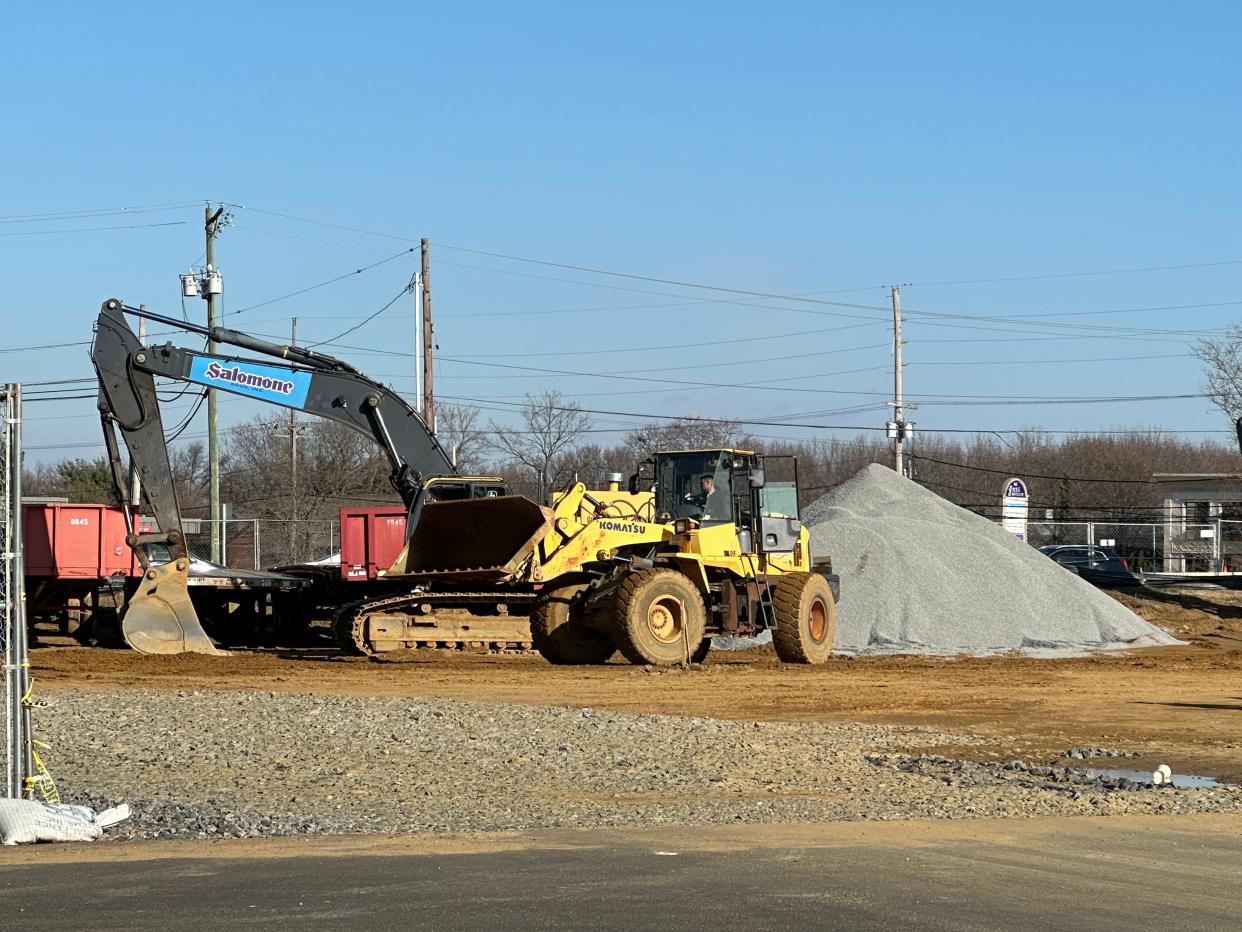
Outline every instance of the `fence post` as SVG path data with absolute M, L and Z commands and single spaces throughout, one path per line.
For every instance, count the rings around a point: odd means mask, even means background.
M 1087 529 L 1088 533 L 1088 545 L 1093 547 L 1095 544 L 1095 523 L 1089 520 Z
M 260 557 L 261 553 L 260 544 L 260 530 L 259 519 L 253 519 L 254 557 L 254 570 L 260 570 L 262 565 Z
M 1221 518 L 1217 517 L 1215 521 L 1214 538 L 1214 572 L 1221 572 L 1223 563 L 1223 545 L 1222 541 L 1223 523 Z

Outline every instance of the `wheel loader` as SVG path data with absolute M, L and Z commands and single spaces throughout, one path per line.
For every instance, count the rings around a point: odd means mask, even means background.
M 808 533 L 797 518 L 796 459 L 764 457 L 751 451 L 726 449 L 656 453 L 631 479 L 629 490 L 590 491 L 579 482 L 556 496 L 548 509 L 526 501 L 524 512 L 506 503 L 502 522 L 497 501 L 428 503 L 407 545 L 385 576 L 412 584 L 410 592 L 344 607 L 335 620 L 341 646 L 370 654 L 426 644 L 429 632 L 447 629 L 457 637 L 481 636 L 493 618 L 528 614 L 533 645 L 554 664 L 599 664 L 619 653 L 633 663 L 666 666 L 703 660 L 714 636 L 751 636 L 770 629 L 777 654 L 785 662 L 822 663 L 832 653 L 839 582 L 829 559 L 811 557 Z M 792 481 L 768 483 L 766 464 L 778 461 L 791 468 Z
M 127 476 L 115 437 L 118 428 L 160 528 L 157 533 L 130 533 L 128 540 L 143 563 L 144 576 L 121 618 L 126 643 L 145 653 L 216 652 L 196 614 L 186 586 L 188 560 L 154 380 L 156 376 L 211 387 L 334 420 L 375 441 L 390 459 L 392 483 L 407 507 L 406 544 L 384 576 L 386 590 L 339 608 L 332 623 L 340 647 L 369 655 L 416 647 L 498 646 L 529 641 L 552 663 L 602 663 L 619 651 L 632 662 L 666 666 L 703 658 L 714 635 L 750 635 L 771 629 L 777 653 L 786 662 L 821 663 L 832 651 L 837 583 L 828 560 L 811 557 L 807 530 L 798 522 L 797 461 L 738 450 L 660 452 L 643 464 L 623 491 L 617 476 L 605 490 L 591 491 L 579 482 L 555 495 L 548 507 L 510 493 L 498 477 L 461 477 L 425 422 L 402 398 L 339 359 L 299 347 L 277 345 L 228 328 L 205 328 L 109 299 L 100 310 L 91 353 L 101 386 L 99 404 L 114 482 L 123 497 Z M 143 346 L 124 320 L 128 313 L 280 360 L 274 363 L 165 345 Z M 768 463 L 791 467 L 785 481 L 767 481 Z M 151 558 L 161 546 L 170 556 L 163 564 Z
M 751 636 L 770 629 L 778 658 L 790 663 L 823 663 L 833 648 L 839 581 L 828 558 L 811 556 L 808 530 L 798 520 L 797 461 L 792 457 L 765 457 L 748 450 L 725 449 L 657 453 L 630 479 L 631 494 L 647 489 L 659 539 L 618 545 L 598 553 L 614 565 L 595 562 L 577 579 L 567 572 L 538 597 L 531 620 L 534 645 L 553 663 L 600 663 L 618 651 L 633 663 L 664 665 L 704 660 L 714 636 Z M 783 481 L 769 480 L 769 471 L 783 467 L 788 474 Z

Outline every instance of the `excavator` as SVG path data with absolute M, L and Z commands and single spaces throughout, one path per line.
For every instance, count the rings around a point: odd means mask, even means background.
M 219 652 L 204 631 L 188 595 L 187 579 L 190 561 L 171 469 L 155 381 L 156 376 L 211 387 L 334 420 L 374 440 L 385 453 L 391 466 L 390 479 L 411 517 L 407 525 L 413 528 L 428 501 L 500 499 L 500 505 L 490 511 L 492 541 L 503 532 L 498 515 L 509 514 L 516 534 L 543 518 L 536 505 L 511 494 L 503 478 L 461 476 L 420 416 L 399 396 L 341 360 L 300 347 L 277 345 L 229 328 L 199 326 L 109 299 L 100 308 L 90 353 L 100 386 L 98 403 L 113 482 L 123 501 L 128 482 L 117 439 L 119 431 L 159 529 L 140 533 L 130 524 L 127 540 L 144 569 L 137 592 L 128 600 L 122 619 L 122 636 L 131 647 L 143 653 Z M 279 365 L 178 347 L 142 345 L 125 318 L 126 313 L 283 361 Z M 491 632 L 499 638 L 530 640 L 525 629 Z
M 211 387 L 334 420 L 374 440 L 388 456 L 391 481 L 407 509 L 406 544 L 384 577 L 389 590 L 340 607 L 333 618 L 334 637 L 345 652 L 373 655 L 419 646 L 446 647 L 528 641 L 547 659 L 556 664 L 598 664 L 620 653 L 632 663 L 666 666 L 703 660 L 715 635 L 751 636 L 769 629 L 777 655 L 786 662 L 822 663 L 831 655 L 840 585 L 829 558 L 811 556 L 808 530 L 798 521 L 797 465 L 792 459 L 792 481 L 768 483 L 764 455 L 735 449 L 659 452 L 641 464 L 624 491 L 617 478 L 596 492 L 577 482 L 555 494 L 547 507 L 513 494 L 498 477 L 462 477 L 419 414 L 399 396 L 339 359 L 302 347 L 275 344 L 229 328 L 198 326 L 108 298 L 99 311 L 91 353 L 99 382 L 99 406 L 113 479 L 119 491 L 127 484 L 116 433 L 123 439 L 159 527 L 155 532 L 130 531 L 128 541 L 142 563 L 143 577 L 121 616 L 122 636 L 137 651 L 152 653 L 217 652 L 195 613 L 186 588 L 189 561 L 156 392 L 156 376 Z M 127 313 L 277 360 L 273 362 L 165 345 L 144 346 L 128 326 Z

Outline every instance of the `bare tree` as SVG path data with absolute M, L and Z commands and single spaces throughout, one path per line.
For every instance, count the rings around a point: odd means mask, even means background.
M 522 410 L 523 429 L 514 429 L 500 426 L 493 421 L 488 424 L 492 435 L 489 441 L 491 446 L 529 471 L 534 479 L 538 500 L 545 500 L 556 476 L 554 467 L 561 455 L 577 445 L 581 436 L 590 426 L 590 421 L 577 403 L 565 399 L 559 391 L 549 390 L 537 396 L 528 395 Z
M 630 431 L 625 438 L 625 443 L 647 456 L 658 450 L 715 449 L 736 446 L 741 438 L 741 426 L 738 422 L 726 419 L 674 419 L 663 425 L 646 427 Z
M 484 433 L 476 427 L 479 417 L 479 409 L 441 403 L 436 410 L 436 428 L 437 438 L 446 449 L 454 465 L 464 474 L 479 474 L 483 469 L 482 450 L 484 446 Z
M 291 478 L 291 451 L 287 416 L 274 414 L 261 416 L 230 428 L 225 440 L 221 470 L 225 497 L 251 516 L 278 518 L 331 518 L 339 504 L 360 500 L 389 499 L 395 495 L 388 481 L 389 465 L 377 447 L 367 438 L 341 424 L 320 419 L 306 424 L 296 443 L 298 479 L 295 499 Z
M 205 509 L 208 504 L 208 465 L 205 446 L 201 441 L 196 440 L 170 450 L 170 465 L 179 503 L 182 509 Z
M 1231 425 L 1242 415 L 1242 325 L 1234 324 L 1228 327 L 1222 336 L 1215 338 L 1202 338 L 1192 346 L 1191 352 L 1203 365 L 1205 376 L 1205 388 L 1211 402 L 1229 418 Z

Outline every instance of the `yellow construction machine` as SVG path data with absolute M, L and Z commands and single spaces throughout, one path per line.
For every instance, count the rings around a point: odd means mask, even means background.
M 122 614 L 122 631 L 129 645 L 147 653 L 216 652 L 188 597 L 188 558 L 154 378 L 194 383 L 333 420 L 375 441 L 391 462 L 391 480 L 407 510 L 405 547 L 384 576 L 385 590 L 339 608 L 333 621 L 335 638 L 345 650 L 374 654 L 415 647 L 499 646 L 531 642 L 552 663 L 603 663 L 619 650 L 631 662 L 664 665 L 703 659 L 714 635 L 751 635 L 770 629 L 778 656 L 789 662 L 820 663 L 831 654 L 838 582 L 827 560 L 812 557 L 798 514 L 797 460 L 733 449 L 663 452 L 644 462 L 623 491 L 617 476 L 600 492 L 575 482 L 546 507 L 514 494 L 496 477 L 462 477 L 421 416 L 398 395 L 339 359 L 300 347 L 277 345 L 225 327 L 203 328 L 110 298 L 101 307 L 91 351 L 101 388 L 99 404 L 114 482 L 122 496 L 128 481 L 115 434 L 123 439 L 160 530 L 128 535 L 143 564 L 143 578 Z M 127 313 L 269 357 L 267 361 L 165 345 L 143 346 L 126 322 Z M 778 482 L 773 466 L 788 472 Z
M 751 636 L 770 629 L 778 656 L 786 662 L 822 663 L 832 652 L 839 581 L 827 558 L 811 557 L 808 532 L 799 522 L 796 459 L 762 456 L 750 451 L 724 449 L 657 453 L 642 464 L 624 492 L 614 480 L 606 491 L 591 492 L 580 482 L 555 496 L 550 508 L 517 497 L 427 503 L 406 546 L 385 577 L 412 585 L 408 592 L 344 607 L 335 620 L 341 646 L 372 654 L 428 644 L 436 631 L 450 633 L 455 640 L 487 643 L 494 626 L 528 616 L 533 644 L 547 660 L 559 664 L 603 664 L 619 650 L 630 662 L 663 666 L 703 660 L 714 636 Z M 780 463 L 791 478 L 768 482 L 769 465 Z

